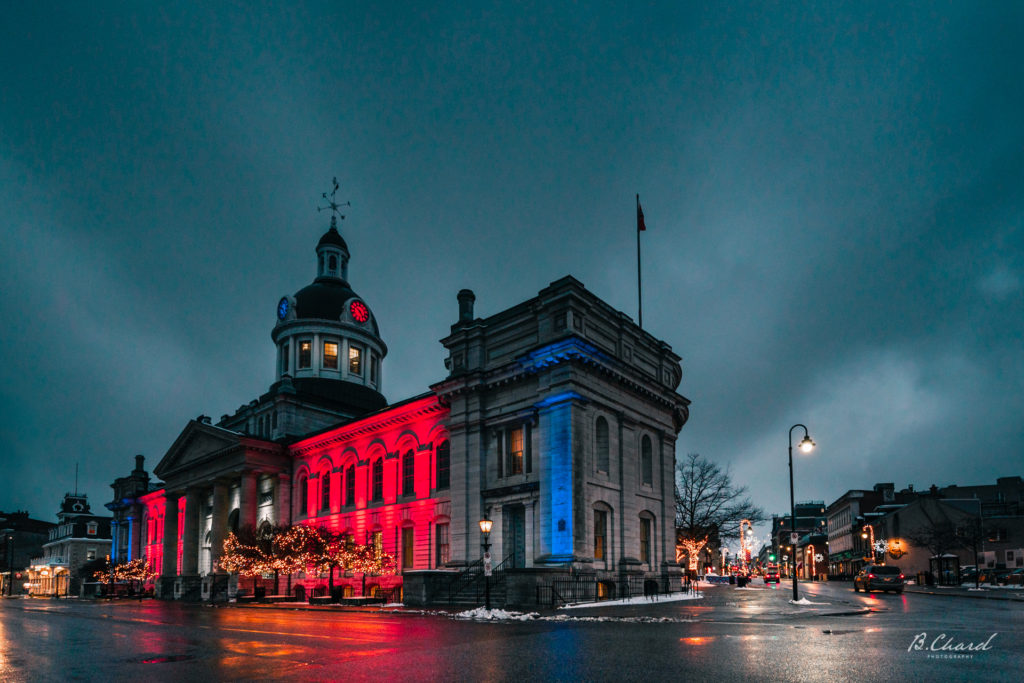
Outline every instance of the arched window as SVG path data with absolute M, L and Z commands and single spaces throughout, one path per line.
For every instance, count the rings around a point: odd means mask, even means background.
M 593 509 L 593 552 L 594 560 L 598 562 L 606 563 L 610 555 L 609 540 L 609 527 L 610 510 L 605 504 L 601 503 Z
M 371 500 L 377 502 L 383 500 L 383 458 L 379 458 L 372 463 L 371 478 Z
M 328 263 L 328 268 L 330 273 L 335 273 L 337 266 L 337 257 L 333 254 L 329 256 Z
M 330 507 L 330 496 L 331 472 L 329 468 L 323 472 L 321 476 L 321 509 L 324 511 L 329 511 Z
M 345 499 L 344 504 L 350 506 L 355 505 L 356 502 L 355 497 L 355 465 L 349 465 L 345 470 Z
M 299 514 L 304 517 L 308 515 L 308 477 L 304 474 L 299 477 L 297 485 L 298 490 Z
M 409 449 L 402 457 L 402 496 L 413 496 L 415 493 L 415 471 L 414 452 Z
M 639 524 L 639 539 L 640 543 L 639 550 L 639 558 L 642 563 L 649 564 L 653 563 L 652 554 L 652 537 L 654 525 L 653 515 L 647 511 L 640 513 Z
M 651 439 L 648 435 L 644 435 L 641 444 L 641 476 L 642 484 L 647 485 L 653 485 L 653 459 Z
M 446 489 L 450 487 L 450 444 L 447 439 L 438 446 L 436 454 L 436 489 Z
M 609 447 L 609 433 L 607 420 L 603 417 L 599 416 L 596 421 L 595 431 L 596 466 L 598 471 L 609 473 L 610 468 Z

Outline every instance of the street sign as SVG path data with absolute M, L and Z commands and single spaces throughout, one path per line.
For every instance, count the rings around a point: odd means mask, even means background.
M 791 544 L 795 545 L 798 543 L 799 539 L 799 534 L 795 532 L 794 532 L 790 534 L 790 540 Z

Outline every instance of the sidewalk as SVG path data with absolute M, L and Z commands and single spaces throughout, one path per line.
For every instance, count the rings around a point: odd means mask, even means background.
M 951 596 L 979 599 L 1010 601 L 1024 602 L 1024 587 L 1015 587 L 1011 588 L 1001 587 L 983 587 L 976 589 L 971 586 L 919 586 L 907 583 L 904 587 L 904 592 L 930 595 Z

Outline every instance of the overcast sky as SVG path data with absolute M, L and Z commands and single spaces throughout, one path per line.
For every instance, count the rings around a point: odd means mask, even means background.
M 787 433 L 793 423 L 807 424 L 819 448 L 796 462 L 796 498 L 832 501 L 848 488 L 992 483 L 999 476 L 1024 474 L 1022 251 L 1024 211 L 1024 5 L 1018 2 L 687 3 L 649 3 L 394 3 L 302 3 L 299 8 L 236 3 L 6 3 L 0 29 L 0 358 L 0 510 L 23 509 L 51 520 L 80 463 L 80 488 L 100 510 L 141 452 L 150 471 L 191 417 L 231 413 L 273 382 L 275 302 L 313 280 L 315 245 L 329 218 L 314 208 L 335 175 L 352 206 L 341 229 L 351 251 L 350 282 L 374 310 L 390 352 L 384 364 L 385 395 L 392 402 L 420 393 L 445 376 L 441 339 L 457 317 L 456 291 L 472 288 L 479 317 L 500 312 L 569 273 L 615 307 L 637 318 L 635 197 L 639 192 L 649 228 L 643 235 L 644 327 L 683 356 L 682 393 L 694 402 L 676 453 L 698 452 L 726 466 L 768 513 L 788 510 Z

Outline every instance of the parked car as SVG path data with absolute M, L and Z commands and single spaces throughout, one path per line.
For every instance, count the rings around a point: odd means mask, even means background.
M 1024 568 L 1017 568 L 1019 569 L 1012 570 L 998 578 L 999 583 L 1003 585 L 1024 585 Z
M 1001 578 L 1009 573 L 1009 571 L 1005 569 L 1000 569 L 986 568 L 981 570 L 979 577 L 979 581 L 983 584 L 996 585 L 1000 583 Z
M 868 564 L 855 577 L 853 583 L 854 593 L 863 590 L 867 592 L 876 590 L 902 593 L 904 586 L 904 575 L 897 565 L 884 565 Z
M 970 567 L 961 571 L 960 579 L 962 584 L 975 584 L 978 576 L 978 572 L 976 568 Z

